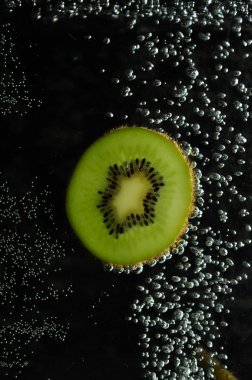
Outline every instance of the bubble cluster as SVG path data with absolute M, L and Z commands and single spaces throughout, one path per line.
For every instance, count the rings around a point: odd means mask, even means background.
M 41 102 L 31 97 L 28 89 L 26 76 L 21 67 L 21 62 L 17 55 L 15 42 L 13 36 L 13 28 L 9 22 L 1 26 L 0 31 L 0 59 L 1 63 L 0 82 L 0 114 L 5 116 L 11 114 L 19 114 L 21 117 L 35 106 L 39 106 Z
M 0 332 L 1 359 L 0 364 L 0 373 L 4 374 L 9 373 L 16 374 L 28 365 L 37 343 L 44 337 L 64 341 L 68 330 L 68 325 L 63 322 L 52 304 L 60 306 L 60 302 L 72 292 L 71 285 L 60 282 L 60 273 L 62 269 L 62 260 L 65 254 L 64 244 L 55 234 L 57 228 L 54 224 L 53 209 L 50 205 L 50 194 L 48 190 L 39 191 L 35 182 L 31 185 L 31 189 L 22 196 L 13 195 L 8 185 L 1 175 L 0 194 L 0 222 L 1 226 L 0 245 L 1 254 L 0 259 L 0 269 L 1 273 L 0 288 L 1 319 Z
M 125 27 L 122 47 L 113 33 L 102 36 L 103 47 L 127 56 L 120 60 L 122 66 L 113 68 L 114 72 L 107 74 L 105 67 L 100 67 L 96 75 L 109 75 L 115 95 L 120 104 L 115 101 L 103 115 L 112 122 L 145 125 L 167 133 L 175 139 L 182 148 L 192 164 L 197 182 L 196 191 L 196 207 L 188 228 L 179 244 L 158 261 L 150 263 L 153 268 L 136 267 L 116 270 L 120 272 L 140 273 L 136 298 L 132 303 L 128 320 L 138 325 L 141 331 L 138 343 L 141 350 L 141 367 L 146 378 L 151 380 L 160 379 L 180 380 L 199 379 L 214 379 L 214 367 L 202 368 L 198 354 L 203 346 L 211 357 L 219 358 L 224 365 L 228 358 L 222 337 L 227 327 L 234 286 L 247 279 L 251 263 L 246 253 L 251 243 L 251 166 L 249 147 L 250 126 L 252 117 L 251 52 L 252 37 L 251 33 L 252 13 L 252 1 L 228 1 L 207 0 L 185 2 L 177 0 L 170 3 L 151 0 L 122 2 L 105 0 L 95 1 L 47 1 L 31 0 L 24 2 L 32 7 L 34 18 L 57 21 L 63 17 L 86 17 L 90 14 L 109 15 L 114 19 L 124 16 Z M 9 11 L 13 11 L 25 3 L 21 0 L 7 2 Z M 92 43 L 92 36 L 88 35 L 85 39 Z
M 249 187 L 251 163 L 248 150 L 249 128 L 252 119 L 251 100 L 252 92 L 250 75 L 248 68 L 251 61 L 250 45 L 252 20 L 245 5 L 243 9 L 233 2 L 228 10 L 215 1 L 212 8 L 205 8 L 205 18 L 199 18 L 197 13 L 191 15 L 186 12 L 186 7 L 172 12 L 164 19 L 154 19 L 147 25 L 152 31 L 137 33 L 134 41 L 130 40 L 128 46 L 128 56 L 123 70 L 114 72 L 111 82 L 124 107 L 112 107 L 106 112 L 120 123 L 127 119 L 127 123 L 147 125 L 166 132 L 177 140 L 192 163 L 196 179 L 196 208 L 188 229 L 179 244 L 171 250 L 161 262 L 152 262 L 153 271 L 144 276 L 143 266 L 132 270 L 142 273 L 137 287 L 138 295 L 132 305 L 132 310 L 128 319 L 140 327 L 139 345 L 142 353 L 141 365 L 146 379 L 214 379 L 214 365 L 204 369 L 199 358 L 203 346 L 212 357 L 220 358 L 225 368 L 225 362 L 228 358 L 223 338 L 231 309 L 233 287 L 247 279 L 251 262 L 246 256 L 247 247 L 251 245 L 251 191 Z M 109 42 L 113 47 L 113 35 Z M 180 17 L 184 10 L 186 18 Z M 138 31 L 139 22 L 134 25 Z M 125 273 L 132 272 L 129 267 Z
M 182 22 L 184 27 L 188 27 L 196 20 L 201 19 L 201 25 L 205 25 L 209 22 L 217 26 L 223 24 L 223 17 L 227 14 L 236 15 L 237 11 L 249 17 L 252 4 L 250 0 L 231 1 L 227 3 L 219 0 L 186 1 L 176 0 L 172 2 L 167 1 L 163 2 L 159 0 L 130 0 L 123 3 L 117 0 L 99 0 L 95 1 L 89 0 L 60 0 L 56 1 L 50 0 L 46 1 L 40 0 L 3 0 L 3 6 L 6 11 L 12 12 L 21 7 L 31 8 L 34 12 L 34 16 L 38 19 L 44 18 L 53 22 L 57 22 L 61 18 L 69 18 L 78 17 L 85 18 L 89 15 L 108 15 L 114 18 L 118 18 L 122 16 L 131 17 L 130 25 L 134 26 L 139 18 L 156 16 L 154 17 L 164 18 L 177 23 Z M 231 27 L 233 31 L 239 33 L 242 28 L 243 18 L 238 14 L 235 24 Z M 201 32 L 201 37 L 203 41 L 208 41 L 210 37 L 208 32 Z

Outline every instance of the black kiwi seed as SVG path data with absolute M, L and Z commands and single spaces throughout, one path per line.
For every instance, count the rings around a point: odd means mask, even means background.
M 132 162 L 130 164 L 130 168 L 131 174 L 134 174 L 134 170 Z
M 117 174 L 111 166 L 110 168 L 110 173 L 114 176 L 118 175 Z

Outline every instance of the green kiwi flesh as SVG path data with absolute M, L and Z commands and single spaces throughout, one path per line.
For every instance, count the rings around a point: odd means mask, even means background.
M 107 263 L 117 266 L 135 265 L 147 262 L 163 254 L 170 246 L 174 244 L 184 231 L 193 206 L 193 174 L 189 164 L 176 143 L 165 134 L 141 127 L 122 127 L 113 130 L 93 143 L 83 154 L 74 171 L 67 190 L 66 209 L 71 226 L 85 247 L 98 258 Z

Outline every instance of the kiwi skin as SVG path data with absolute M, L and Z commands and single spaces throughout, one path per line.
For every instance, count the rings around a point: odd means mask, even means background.
M 198 360 L 200 365 L 206 370 L 210 368 L 212 368 L 214 373 L 215 379 L 218 380 L 238 380 L 231 372 L 224 368 L 222 366 L 220 361 L 214 357 L 211 356 L 204 348 L 200 347 L 200 350 L 198 354 Z M 209 364 L 209 362 L 210 361 L 213 363 Z
M 193 169 L 191 164 L 187 158 L 184 154 L 178 143 L 165 133 L 143 126 L 131 125 L 133 126 L 124 125 L 114 128 L 104 134 L 107 135 L 112 133 L 119 129 L 139 128 L 143 129 L 148 130 L 159 135 L 163 138 L 172 142 L 175 146 L 178 151 L 185 161 L 189 171 L 191 186 L 191 201 L 189 205 L 187 214 L 185 219 L 178 234 L 173 243 L 166 248 L 166 249 L 159 252 L 146 260 L 141 261 L 129 264 L 118 264 L 107 261 L 103 261 L 107 266 L 112 268 L 116 270 L 136 268 L 145 264 L 149 264 L 157 260 L 169 252 L 173 248 L 177 246 L 182 236 L 185 232 L 188 226 L 188 220 L 194 211 L 195 207 L 194 205 L 195 201 L 195 179 Z
M 180 231 L 175 239 L 174 243 L 165 250 L 160 252 L 147 260 L 139 262 L 129 265 L 123 265 L 111 263 L 105 263 L 108 265 L 116 269 L 123 269 L 126 267 L 136 267 L 148 264 L 159 259 L 166 254 L 172 249 L 178 246 L 179 242 L 186 231 L 189 225 L 189 219 L 195 210 L 195 196 L 196 192 L 195 187 L 195 176 L 192 165 L 188 159 L 185 155 L 182 149 L 176 140 L 172 139 L 169 135 L 164 132 L 161 132 L 154 129 L 148 128 L 144 126 L 133 125 L 131 126 L 127 125 L 123 125 L 116 128 L 114 128 L 105 133 L 105 135 L 112 133 L 116 130 L 121 129 L 134 127 L 143 129 L 150 130 L 155 133 L 161 135 L 164 139 L 169 140 L 174 144 L 179 152 L 186 162 L 189 170 L 190 174 L 192 189 L 191 198 L 192 200 L 188 210 L 188 215 L 183 224 Z

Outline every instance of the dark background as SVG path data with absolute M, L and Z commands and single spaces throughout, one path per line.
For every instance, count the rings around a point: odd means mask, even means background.
M 97 379 L 139 379 L 143 377 L 143 371 L 139 368 L 140 350 L 137 345 L 138 328 L 124 319 L 129 313 L 130 304 L 135 297 L 135 285 L 149 273 L 159 269 L 148 269 L 142 275 L 106 273 L 100 263 L 88 254 L 74 236 L 68 224 L 63 206 L 66 188 L 71 174 L 77 161 L 87 146 L 105 132 L 114 127 L 125 123 L 124 114 L 128 113 L 127 123 L 131 125 L 146 122 L 139 114 L 127 112 L 135 106 L 132 98 L 121 100 L 120 93 L 112 83 L 111 79 L 123 70 L 128 56 L 127 48 L 141 31 L 156 30 L 152 23 L 145 22 L 131 31 L 126 28 L 127 20 L 118 21 L 104 16 L 91 16 L 84 20 L 67 20 L 54 24 L 33 20 L 29 12 L 24 9 L 16 11 L 11 17 L 1 13 L 0 23 L 12 22 L 15 32 L 14 36 L 18 54 L 25 72 L 31 96 L 42 100 L 42 105 L 34 108 L 24 116 L 16 115 L 0 116 L 0 159 L 2 172 L 16 194 L 24 194 L 29 187 L 31 179 L 38 175 L 41 183 L 50 185 L 59 234 L 66 243 L 69 250 L 63 262 L 63 272 L 59 281 L 73 284 L 74 294 L 60 305 L 49 305 L 63 320 L 70 323 L 70 329 L 65 343 L 57 343 L 45 338 L 32 348 L 36 351 L 32 356 L 30 365 L 21 372 L 20 379 L 62 380 Z M 227 345 L 229 368 L 233 369 L 240 380 L 249 380 L 252 369 L 251 349 L 252 339 L 252 305 L 251 296 L 252 286 L 251 280 L 234 288 L 234 298 L 229 319 L 231 326 L 223 340 Z M 113 43 L 104 46 L 103 38 L 110 35 Z M 117 110 L 113 119 L 106 115 L 109 110 Z M 138 64 L 141 57 L 132 58 L 132 64 Z M 14 373 L 10 372 L 7 378 L 14 378 Z

